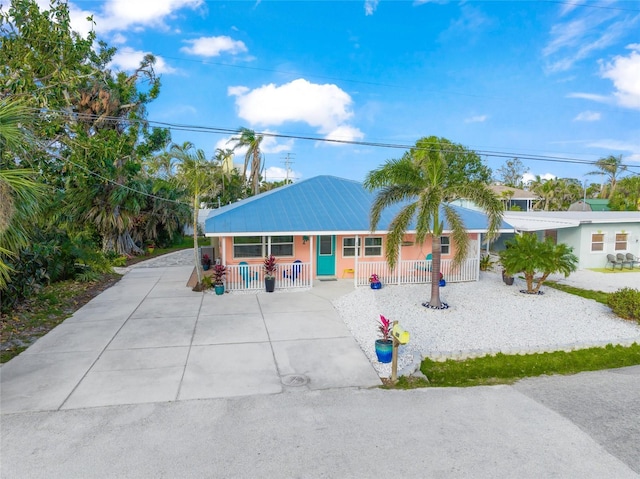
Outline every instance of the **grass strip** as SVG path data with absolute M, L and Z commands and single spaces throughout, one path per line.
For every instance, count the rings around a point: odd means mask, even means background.
M 562 291 L 585 298 L 594 300 L 600 303 L 607 305 L 607 300 L 610 293 L 600 291 L 583 289 L 563 284 L 560 284 L 554 281 L 545 281 L 544 285 Z
M 427 358 L 422 361 L 421 370 L 429 380 L 401 377 L 396 387 L 403 389 L 421 387 L 466 387 L 484 385 L 511 384 L 522 378 L 544 375 L 569 375 L 587 371 L 618 368 L 640 364 L 640 345 L 636 342 L 630 346 L 614 346 L 610 344 L 605 347 L 596 347 L 567 352 L 562 351 L 521 355 L 511 355 L 499 354 L 464 360 L 448 360 L 444 362 L 437 362 Z

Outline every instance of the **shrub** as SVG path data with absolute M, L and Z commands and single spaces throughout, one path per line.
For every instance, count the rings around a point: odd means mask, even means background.
M 609 295 L 608 300 L 608 305 L 614 313 L 623 318 L 635 320 L 640 323 L 640 290 L 629 288 L 623 288 Z

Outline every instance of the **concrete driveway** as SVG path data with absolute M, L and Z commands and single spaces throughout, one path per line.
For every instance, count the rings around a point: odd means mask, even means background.
M 282 393 L 290 388 L 309 390 L 348 387 L 375 387 L 381 384 L 379 377 L 332 306 L 330 298 L 354 287 L 348 282 L 320 283 L 320 287 L 306 292 L 262 294 L 227 294 L 220 296 L 207 293 L 195 293 L 185 286 L 192 269 L 189 265 L 132 269 L 114 286 L 98 296 L 20 355 L 1 367 L 1 413 L 71 409 L 102 406 Z

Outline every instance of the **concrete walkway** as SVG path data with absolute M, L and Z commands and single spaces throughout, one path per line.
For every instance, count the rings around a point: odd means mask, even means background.
M 98 296 L 20 355 L 1 367 L 1 410 L 3 414 L 21 411 L 39 411 L 143 403 L 283 393 L 288 390 L 312 390 L 334 388 L 379 386 L 381 382 L 374 369 L 332 306 L 330 299 L 352 289 L 350 282 L 320 283 L 319 287 L 305 292 L 217 295 L 192 292 L 185 284 L 192 270 L 190 266 L 162 266 L 156 262 L 154 267 L 134 267 L 114 286 Z

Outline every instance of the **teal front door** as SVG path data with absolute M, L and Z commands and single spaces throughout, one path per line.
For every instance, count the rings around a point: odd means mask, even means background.
M 335 251 L 335 246 L 336 240 L 335 236 L 327 235 L 320 236 L 317 236 L 317 249 L 316 247 L 317 255 L 316 259 L 317 269 L 317 276 L 335 275 L 336 262 Z

